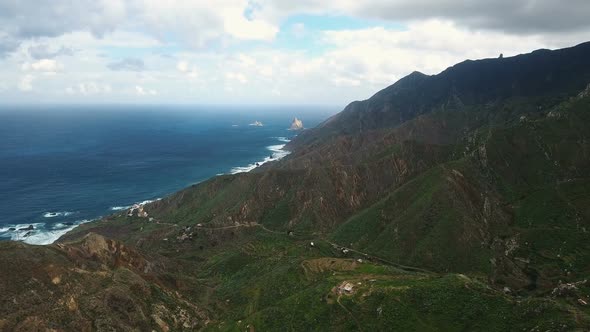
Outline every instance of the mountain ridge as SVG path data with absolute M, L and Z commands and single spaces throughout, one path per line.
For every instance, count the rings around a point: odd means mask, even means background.
M 355 129 L 342 124 L 342 122 L 360 123 L 359 132 L 365 129 L 375 129 L 381 127 L 389 127 L 402 123 L 406 120 L 428 111 L 429 105 L 443 102 L 455 97 L 459 97 L 459 103 L 469 103 L 472 97 L 468 96 L 469 88 L 479 85 L 477 89 L 481 91 L 495 85 L 504 87 L 494 93 L 492 97 L 505 98 L 511 94 L 521 96 L 530 96 L 535 91 L 542 93 L 554 93 L 553 88 L 562 94 L 565 90 L 582 90 L 590 81 L 590 61 L 586 56 L 590 49 L 590 41 L 572 47 L 553 51 L 547 50 L 538 50 L 531 53 L 517 55 L 512 57 L 494 58 L 475 60 L 467 60 L 450 67 L 436 75 L 426 75 L 418 72 L 414 72 L 376 93 L 371 97 L 363 101 L 355 101 L 346 106 L 343 111 L 318 125 L 314 131 L 305 132 L 287 146 L 293 148 L 315 138 L 308 136 L 313 132 L 317 132 L 320 128 L 325 132 L 319 135 L 325 139 L 326 132 L 331 133 L 336 121 L 341 120 L 340 126 L 344 128 L 343 134 L 354 133 Z M 410 106 L 410 110 L 383 118 L 364 120 L 359 114 L 370 112 L 373 104 L 393 109 L 372 110 L 373 112 L 388 113 L 395 113 L 397 100 L 392 103 L 391 97 L 399 97 L 408 86 L 413 90 L 418 90 L 429 81 L 428 91 L 421 91 L 422 95 L 409 96 L 415 99 L 419 97 L 429 97 L 426 105 L 414 104 Z M 557 78 L 549 84 L 542 84 L 546 80 L 536 78 L 530 79 L 527 83 L 535 82 L 533 86 L 529 87 L 525 86 L 519 88 L 519 79 L 510 79 L 512 86 L 499 85 L 497 75 L 503 80 L 509 80 L 504 76 L 515 75 L 522 80 L 523 76 L 532 75 L 537 76 L 542 72 L 549 77 L 558 73 Z M 476 65 L 478 74 L 494 79 L 480 79 L 467 74 Z M 573 63 L 565 64 L 570 68 L 558 68 L 562 63 L 558 60 L 565 56 Z M 481 103 L 491 102 L 495 99 L 485 95 L 475 102 Z M 577 68 L 581 69 L 582 73 L 570 73 Z M 568 77 L 575 78 L 574 82 L 566 82 Z M 463 75 L 464 79 L 457 80 L 457 75 Z M 537 68 L 541 65 L 551 67 L 549 68 Z M 536 72 L 532 68 L 542 69 Z M 537 91 L 536 87 L 545 88 Z

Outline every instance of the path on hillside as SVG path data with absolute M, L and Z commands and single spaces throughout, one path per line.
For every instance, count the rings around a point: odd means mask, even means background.
M 384 264 L 392 266 L 406 271 L 413 272 L 418 272 L 432 274 L 436 274 L 436 272 L 421 268 L 412 266 L 405 265 L 393 262 L 386 259 L 369 254 L 355 249 L 346 247 L 323 238 L 318 239 L 342 250 L 347 250 L 363 256 L 368 259 L 380 262 Z M 248 224 L 242 224 L 228 227 L 230 228 L 241 227 L 259 227 L 265 231 L 275 234 L 280 234 L 285 235 L 285 233 L 268 229 L 264 225 L 257 223 L 252 223 Z M 223 228 L 208 228 L 211 229 L 225 229 Z
M 319 239 L 335 247 L 337 247 L 341 250 L 347 250 L 361 255 L 371 260 L 375 260 L 388 265 L 404 270 L 412 272 L 419 272 L 432 274 L 436 274 L 436 272 L 431 271 L 421 268 L 399 264 L 373 255 L 369 254 L 350 248 L 346 247 L 330 241 L 324 238 Z
M 347 250 L 365 257 L 367 259 L 380 262 L 381 263 L 392 266 L 396 268 L 410 272 L 418 272 L 432 274 L 437 274 L 436 272 L 417 267 L 405 265 L 393 262 L 386 259 L 351 248 L 335 243 L 325 238 L 319 238 L 319 241 L 322 241 L 342 250 Z M 256 222 L 248 222 L 250 223 L 238 224 L 229 226 L 213 227 L 196 226 L 195 229 L 216 231 L 217 230 L 224 230 L 245 227 L 258 227 L 266 232 L 274 234 L 287 235 L 285 232 L 272 230 Z M 179 225 L 169 223 L 157 222 L 158 224 L 169 225 L 177 227 Z

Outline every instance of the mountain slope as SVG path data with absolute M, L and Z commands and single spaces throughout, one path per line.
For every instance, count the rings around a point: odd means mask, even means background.
M 543 50 L 510 58 L 466 61 L 432 77 L 415 72 L 365 101 L 351 103 L 345 110 L 314 129 L 304 131 L 288 146 L 293 152 L 284 159 L 245 174 L 219 176 L 145 206 L 149 218 L 119 214 L 81 226 L 61 239 L 61 245 L 42 248 L 11 244 L 0 247 L 0 265 L 9 266 L 11 257 L 17 249 L 25 261 L 43 251 L 48 259 L 35 262 L 35 270 L 19 269 L 6 273 L 6 280 L 24 280 L 46 267 L 100 269 L 110 277 L 102 280 L 132 299 L 122 312 L 141 313 L 148 323 L 113 321 L 110 326 L 130 328 L 182 329 L 229 330 L 448 330 L 586 330 L 590 324 L 590 286 L 586 281 L 590 268 L 590 42 L 567 49 L 552 51 Z M 6 306 L 4 326 L 13 327 L 27 320 L 48 326 L 48 319 L 28 311 L 28 303 Z M 142 280 L 153 290 L 140 300 L 124 279 L 112 277 L 119 271 L 131 271 L 130 280 Z M 86 309 L 81 319 L 94 327 L 106 317 L 120 317 L 120 313 Z M 98 235 L 110 238 L 90 242 L 111 243 L 99 253 L 88 254 L 87 243 Z M 96 281 L 81 279 L 77 282 L 96 290 Z M 76 296 L 102 299 L 98 294 L 73 292 Z M 5 304 L 13 300 L 9 295 L 0 295 Z M 53 286 L 46 282 L 38 291 Z M 157 268 L 147 274 L 145 266 Z

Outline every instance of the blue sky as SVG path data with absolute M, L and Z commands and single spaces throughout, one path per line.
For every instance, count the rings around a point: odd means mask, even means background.
M 541 48 L 558 48 L 578 44 L 590 36 L 590 5 L 588 1 L 572 0 L 566 6 L 549 0 L 497 1 L 490 3 L 478 1 L 426 0 L 402 1 L 396 0 L 336 1 L 302 0 L 297 2 L 281 0 L 220 0 L 213 2 L 201 0 L 81 0 L 74 2 L 66 0 L 25 1 L 0 3 L 0 103 L 65 103 L 242 104 L 313 104 L 344 105 L 353 100 L 368 98 L 374 93 L 415 70 L 435 74 L 465 59 L 515 55 Z

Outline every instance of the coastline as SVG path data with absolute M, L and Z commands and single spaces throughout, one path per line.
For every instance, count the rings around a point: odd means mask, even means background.
M 80 225 L 102 219 L 105 216 L 98 216 L 95 218 L 60 222 L 53 224 L 38 222 L 0 225 L 0 241 L 12 241 L 23 242 L 32 245 L 50 245 Z M 208 178 L 208 180 L 216 176 L 249 172 L 266 163 L 279 160 L 290 154 L 290 151 L 284 149 L 290 139 L 283 137 L 271 137 L 284 144 L 269 145 L 265 148 L 271 154 L 260 160 L 249 164 L 245 166 L 235 166 L 230 168 L 228 172 L 224 173 L 219 173 Z M 135 205 L 145 205 L 162 198 L 155 198 L 141 201 L 128 205 L 121 205 L 109 207 L 108 211 L 112 212 L 111 214 L 126 210 Z M 77 212 L 67 211 L 49 211 L 42 214 L 43 218 L 53 219 L 57 219 L 77 214 Z M 173 195 L 176 191 L 168 193 L 168 195 Z

